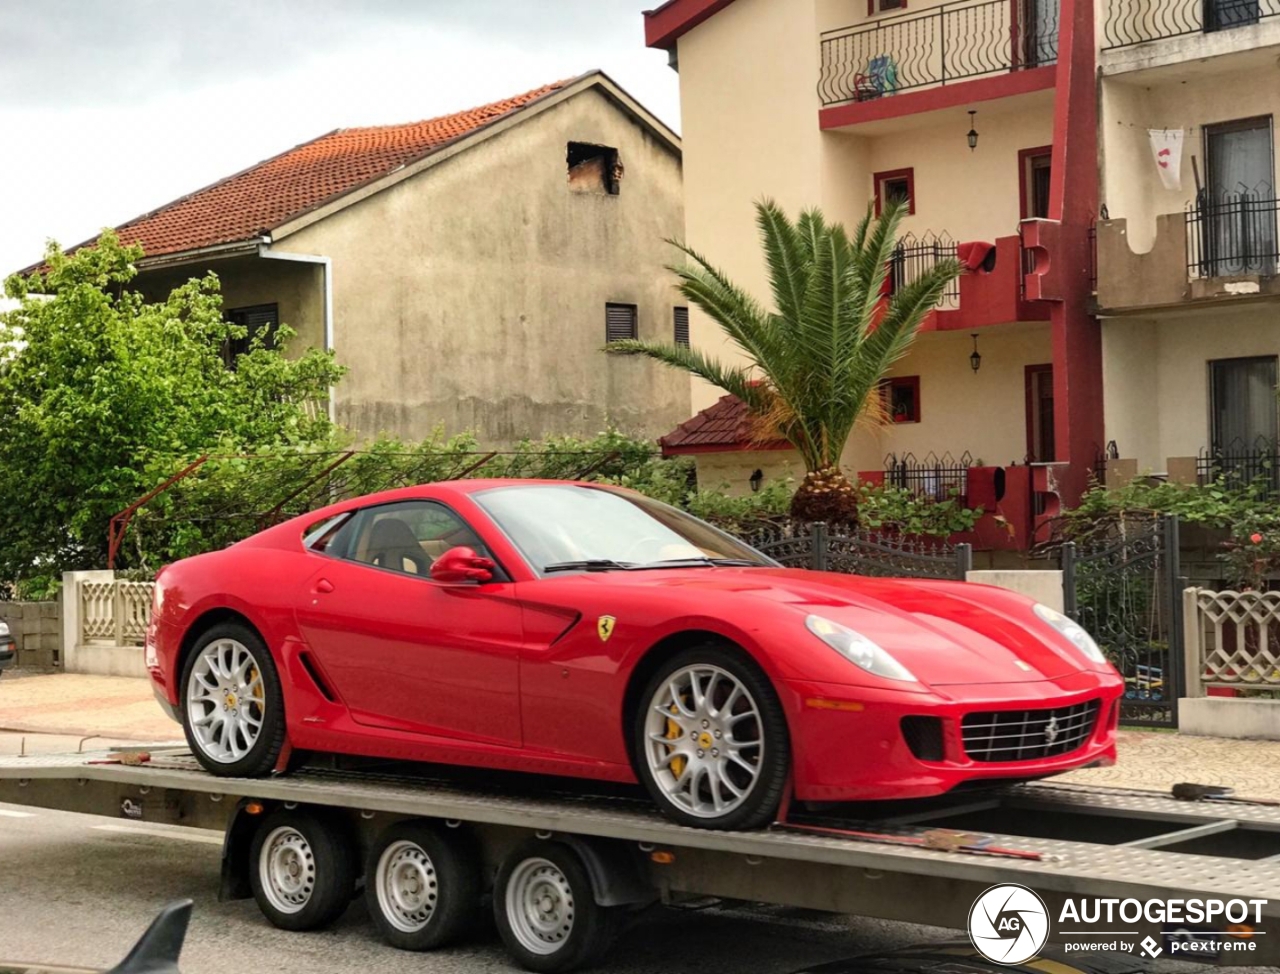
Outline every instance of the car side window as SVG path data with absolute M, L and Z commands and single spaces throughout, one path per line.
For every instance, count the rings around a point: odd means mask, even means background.
M 409 501 L 367 509 L 355 520 L 353 541 L 346 550 L 346 557 L 357 562 L 412 575 L 428 576 L 433 562 L 451 548 L 462 546 L 472 547 L 479 555 L 488 556 L 488 552 L 479 537 L 462 519 L 442 505 L 427 501 Z

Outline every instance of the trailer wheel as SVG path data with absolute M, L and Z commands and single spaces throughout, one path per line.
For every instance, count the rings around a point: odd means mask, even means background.
M 547 841 L 533 841 L 520 846 L 503 861 L 495 883 L 493 902 L 498 929 L 507 949 L 525 969 L 543 974 L 565 972 L 591 966 L 607 952 L 620 930 L 625 915 L 619 907 L 601 907 L 594 899 L 592 884 L 577 854 L 565 845 Z
M 446 833 L 425 822 L 401 822 L 385 830 L 371 849 L 365 873 L 365 896 L 368 910 L 384 940 L 393 947 L 414 951 L 432 950 L 453 942 L 467 928 L 479 909 L 481 890 L 481 867 L 479 855 L 468 834 L 457 828 Z
M 329 817 L 311 811 L 281 809 L 268 816 L 259 827 L 252 842 L 250 854 L 250 876 L 253 895 L 262 913 L 275 927 L 295 931 L 313 930 L 328 925 L 342 915 L 354 895 L 357 872 L 357 852 L 337 823 Z

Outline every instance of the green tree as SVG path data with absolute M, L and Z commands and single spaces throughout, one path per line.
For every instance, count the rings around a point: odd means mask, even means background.
M 342 373 L 329 354 L 311 350 L 293 358 L 253 337 L 249 351 L 228 368 L 222 354 L 229 339 L 246 337 L 244 328 L 224 321 L 218 280 L 214 274 L 179 286 L 163 301 L 149 302 L 128 287 L 142 253 L 105 231 L 96 245 L 67 256 L 50 243 L 43 273 L 6 280 L 5 292 L 22 304 L 0 316 L 0 495 L 6 502 L 0 523 L 0 580 L 11 582 L 104 564 L 108 519 L 156 484 L 154 470 L 177 470 L 182 462 L 207 451 L 235 452 L 327 441 L 333 432 L 323 405 L 329 388 Z M 277 338 L 285 342 L 293 333 L 283 326 Z
M 747 361 L 731 367 L 694 348 L 637 340 L 616 341 L 605 346 L 611 353 L 644 355 L 699 376 L 744 400 L 753 415 L 760 439 L 781 436 L 798 450 L 807 472 L 792 501 L 792 514 L 810 520 L 852 520 L 856 515 L 856 490 L 839 468 L 840 457 L 853 428 L 862 416 L 879 416 L 877 390 L 891 365 L 907 351 L 923 320 L 961 270 L 956 260 L 942 260 L 885 300 L 883 294 L 903 209 L 892 205 L 874 222 L 870 210 L 850 238 L 842 225 L 827 223 L 820 211 L 808 210 L 793 224 L 773 201 L 757 203 L 757 214 L 775 310 L 770 312 L 701 254 L 672 240 L 691 262 L 671 269 L 678 275 L 680 293 L 714 320 Z

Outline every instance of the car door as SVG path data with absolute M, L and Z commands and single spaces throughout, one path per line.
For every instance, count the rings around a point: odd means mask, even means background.
M 463 544 L 488 553 L 478 535 L 453 510 L 433 501 L 414 500 L 368 508 L 356 513 L 316 557 L 316 568 L 299 603 L 299 630 L 326 677 L 359 723 L 409 732 L 513 746 L 521 744 L 518 678 L 522 620 L 513 585 L 499 572 L 491 583 L 436 583 L 429 576 L 431 562 L 449 548 Z

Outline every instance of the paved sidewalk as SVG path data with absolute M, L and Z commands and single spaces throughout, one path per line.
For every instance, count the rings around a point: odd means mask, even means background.
M 94 736 L 121 741 L 182 741 L 181 728 L 166 717 L 154 700 L 148 680 L 68 674 L 17 674 L 0 676 L 0 732 L 61 735 L 69 750 L 75 750 L 80 738 Z M 1239 796 L 1280 799 L 1280 742 L 1235 740 L 1185 736 L 1167 732 L 1121 731 L 1118 738 L 1119 759 L 1115 767 L 1080 771 L 1054 779 L 1069 783 L 1166 791 L 1179 782 L 1233 786 Z M 49 742 L 30 741 L 26 747 L 48 749 Z M 5 749 L 21 746 L 11 738 Z M 105 746 L 90 741 L 86 746 Z

